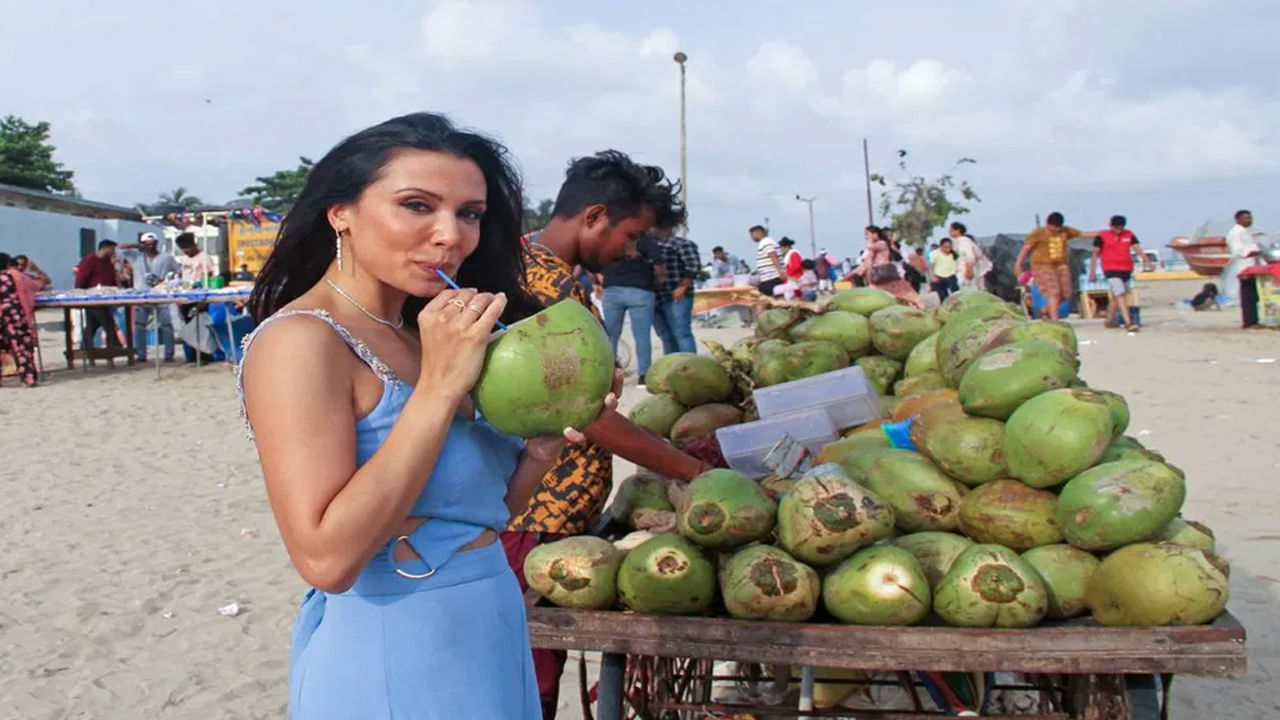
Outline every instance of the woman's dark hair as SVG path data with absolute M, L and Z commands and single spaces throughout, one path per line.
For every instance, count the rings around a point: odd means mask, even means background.
M 5 270 L 12 266 L 16 265 L 16 259 L 6 253 L 0 252 L 0 270 Z
M 1063 226 L 1065 221 L 1062 212 L 1050 212 L 1046 219 L 1046 225 L 1053 227 L 1059 227 Z
M 962 223 L 957 221 L 951 223 L 949 227 L 953 230 L 957 231 L 963 235 L 968 234 L 967 227 Z
M 339 142 L 310 170 L 303 189 L 281 223 L 275 246 L 260 272 L 248 307 L 259 322 L 319 283 L 335 256 L 334 232 L 326 215 L 333 205 L 355 203 L 367 187 L 374 182 L 398 150 L 417 150 L 441 152 L 476 162 L 485 178 L 487 207 L 480 225 L 480 240 L 474 252 L 462 263 L 456 278 L 458 285 L 507 294 L 508 304 L 502 319 L 511 323 L 543 308 L 523 287 L 525 269 L 521 242 L 522 198 L 520 178 L 505 147 L 482 135 L 457 129 L 445 116 L 427 113 L 416 113 L 394 118 L 361 131 Z M 409 297 L 402 310 L 405 323 L 412 326 L 428 298 Z

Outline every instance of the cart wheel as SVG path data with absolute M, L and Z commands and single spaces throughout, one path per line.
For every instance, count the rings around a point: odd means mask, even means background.
M 1161 720 L 1161 693 L 1162 679 L 1155 675 L 1130 675 L 1125 677 L 1128 690 L 1131 720 Z

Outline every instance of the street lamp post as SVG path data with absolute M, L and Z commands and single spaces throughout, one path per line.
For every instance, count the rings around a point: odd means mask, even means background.
M 810 238 L 811 242 L 811 258 L 816 260 L 817 256 L 816 239 L 814 221 L 814 213 L 813 204 L 816 200 L 817 196 L 806 198 L 796 193 L 796 200 L 804 202 L 808 205 Z
M 685 66 L 688 56 L 683 52 L 677 51 L 673 58 L 680 68 L 680 169 L 681 191 L 681 202 L 687 211 L 688 206 L 687 197 L 688 184 L 687 177 L 687 144 L 686 121 L 686 70 Z

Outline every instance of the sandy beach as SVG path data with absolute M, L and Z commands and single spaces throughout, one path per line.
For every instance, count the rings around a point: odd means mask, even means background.
M 22 390 L 9 378 L 0 389 L 0 433 L 7 441 L 0 471 L 0 589 L 0 716 L 3 720 L 283 718 L 289 633 L 304 586 L 290 566 L 266 504 L 255 452 L 239 421 L 233 370 L 223 366 L 139 368 L 56 371 L 39 390 Z M 1132 407 L 1131 433 L 1187 471 L 1189 492 L 1184 514 L 1217 530 L 1220 551 L 1232 562 L 1230 608 L 1249 630 L 1250 674 L 1235 680 L 1178 679 L 1174 686 L 1174 718 L 1272 718 L 1280 715 L 1280 538 L 1276 478 L 1280 476 L 1280 333 L 1238 330 L 1238 311 L 1198 314 L 1173 309 L 1172 303 L 1197 289 L 1195 281 L 1144 284 L 1143 333 L 1131 335 L 1077 319 L 1084 377 L 1091 385 L 1124 393 Z M 562 695 L 562 718 L 578 718 L 576 681 L 572 659 Z M 61 335 L 44 332 L 45 365 L 59 367 Z M 218 612 L 234 602 L 240 609 L 232 618 Z M 742 331 L 717 330 L 703 335 L 732 337 Z M 623 402 L 632 403 L 642 390 L 630 387 Z M 632 469 L 619 460 L 618 479 Z

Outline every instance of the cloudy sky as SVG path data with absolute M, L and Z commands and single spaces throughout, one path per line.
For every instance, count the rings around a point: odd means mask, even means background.
M 1079 228 L 1101 227 L 1112 213 L 1123 212 L 1148 245 L 1159 245 L 1209 219 L 1224 220 L 1238 207 L 1252 207 L 1262 227 L 1280 227 L 1280 81 L 1280 4 L 1266 0 L 992 0 L 949 2 L 586 0 L 405 0 L 248 2 L 0 0 L 0 112 L 52 122 L 58 159 L 72 169 L 84 196 L 127 205 L 181 185 L 209 201 L 226 201 L 259 175 L 296 164 L 299 154 L 317 158 L 341 136 L 404 111 L 436 110 L 503 140 L 519 159 L 533 198 L 554 196 L 567 158 L 614 146 L 678 174 L 678 49 L 688 53 L 690 235 L 706 249 L 717 243 L 747 254 L 746 227 L 769 218 L 775 236 L 809 237 L 805 206 L 794 197 L 816 195 L 817 243 L 846 256 L 858 250 L 867 213 L 862 177 L 861 138 L 870 140 L 872 171 L 893 171 L 896 148 L 909 148 L 916 171 L 933 176 L 966 155 L 979 162 L 962 170 L 983 198 L 963 220 L 978 234 L 1027 230 L 1037 214 L 1059 209 Z

